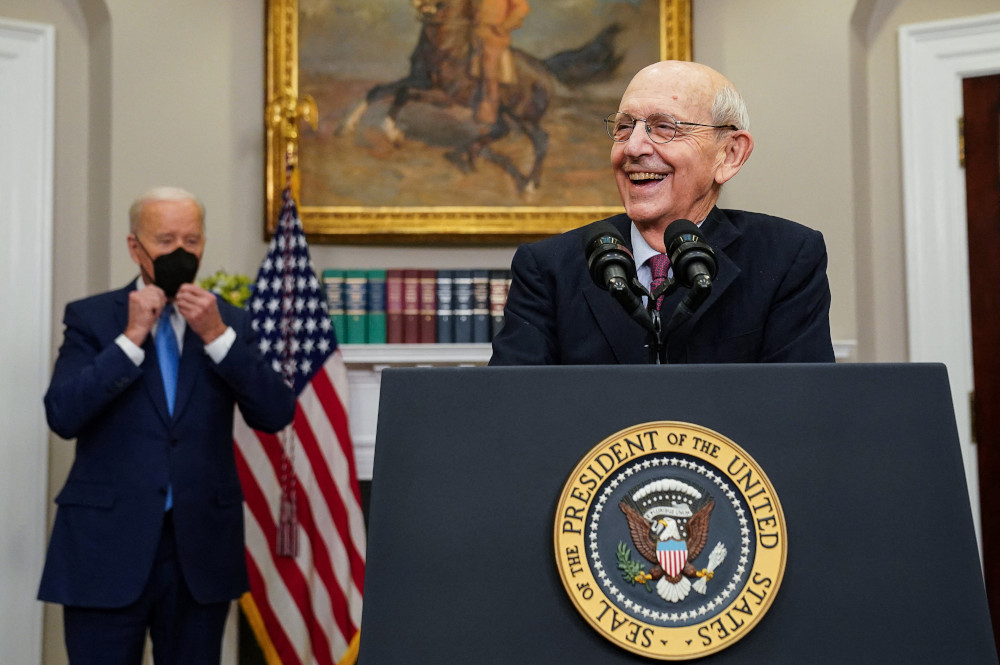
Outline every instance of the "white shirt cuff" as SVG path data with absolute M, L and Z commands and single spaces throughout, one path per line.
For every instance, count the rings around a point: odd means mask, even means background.
M 143 363 L 145 356 L 144 350 L 138 346 L 123 334 L 120 334 L 114 341 L 137 367 Z
M 225 358 L 236 339 L 236 334 L 234 329 L 229 325 L 223 334 L 204 347 L 205 352 L 217 365 Z

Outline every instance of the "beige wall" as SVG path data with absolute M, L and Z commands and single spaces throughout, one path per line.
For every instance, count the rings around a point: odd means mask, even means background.
M 864 154 L 867 166 L 867 179 L 856 189 L 867 199 L 868 205 L 859 221 L 857 254 L 865 260 L 864 271 L 857 287 L 859 331 L 864 357 L 877 361 L 908 360 L 907 345 L 904 230 L 903 219 L 901 144 L 899 113 L 898 49 L 897 28 L 903 25 L 997 12 L 1000 7 L 995 0 L 963 0 L 953 3 L 942 3 L 931 0 L 870 0 L 859 4 L 870 5 L 870 19 L 857 26 L 854 37 L 859 55 L 856 66 L 858 76 L 865 78 L 867 105 L 858 111 L 866 116 L 869 138 Z
M 262 223 L 264 5 L 262 0 L 139 2 L 132 0 L 0 0 L 0 16 L 55 24 L 57 60 L 53 339 L 61 339 L 61 314 L 66 301 L 127 282 L 135 272 L 124 248 L 127 206 L 136 193 L 153 184 L 174 183 L 199 192 L 208 206 L 208 244 L 202 272 L 223 268 L 253 274 L 265 250 L 260 231 Z M 829 244 L 834 338 L 859 341 L 857 359 L 871 362 L 907 359 L 898 97 L 897 29 L 900 24 L 994 12 L 997 0 L 755 0 L 695 0 L 694 5 L 695 57 L 727 73 L 749 99 L 757 148 L 747 167 L 724 193 L 723 204 L 787 216 L 823 231 Z M 508 265 L 514 247 L 482 249 L 312 246 L 319 267 Z M 51 495 L 61 485 L 73 452 L 69 443 L 51 441 Z M 47 614 L 45 664 L 64 663 L 57 612 Z
M 755 150 L 745 168 L 724 190 L 722 206 L 763 211 L 795 220 L 824 232 L 831 261 L 828 270 L 833 292 L 831 322 L 834 339 L 847 340 L 856 338 L 856 293 L 852 258 L 854 243 L 854 203 L 852 195 L 848 50 L 848 26 L 853 0 L 740 2 L 720 0 L 697 0 L 694 4 L 694 58 L 724 72 L 744 94 L 750 109 Z

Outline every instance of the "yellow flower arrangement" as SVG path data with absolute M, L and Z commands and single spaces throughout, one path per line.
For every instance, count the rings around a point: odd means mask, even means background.
M 242 274 L 229 274 L 222 270 L 218 270 L 213 274 L 199 281 L 199 285 L 203 288 L 217 294 L 230 303 L 242 309 L 252 293 L 253 282 L 250 277 Z

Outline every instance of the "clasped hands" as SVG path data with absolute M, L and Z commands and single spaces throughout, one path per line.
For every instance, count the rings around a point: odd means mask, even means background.
M 173 301 L 175 308 L 183 317 L 191 328 L 207 345 L 225 332 L 227 326 L 223 321 L 219 312 L 216 296 L 210 292 L 193 283 L 186 283 L 181 285 Z M 124 335 L 140 347 L 155 326 L 168 300 L 161 287 L 151 284 L 129 293 L 128 322 Z

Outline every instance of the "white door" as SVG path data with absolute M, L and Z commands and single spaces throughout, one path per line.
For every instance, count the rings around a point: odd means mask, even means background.
M 962 78 L 1000 73 L 1000 12 L 976 17 L 901 26 L 899 33 L 901 111 L 910 361 L 918 362 L 940 362 L 947 365 L 972 506 L 978 532 L 980 522 L 977 456 L 971 437 L 969 394 L 973 389 L 965 188 L 965 178 L 958 156 L 958 120 L 962 114 Z

